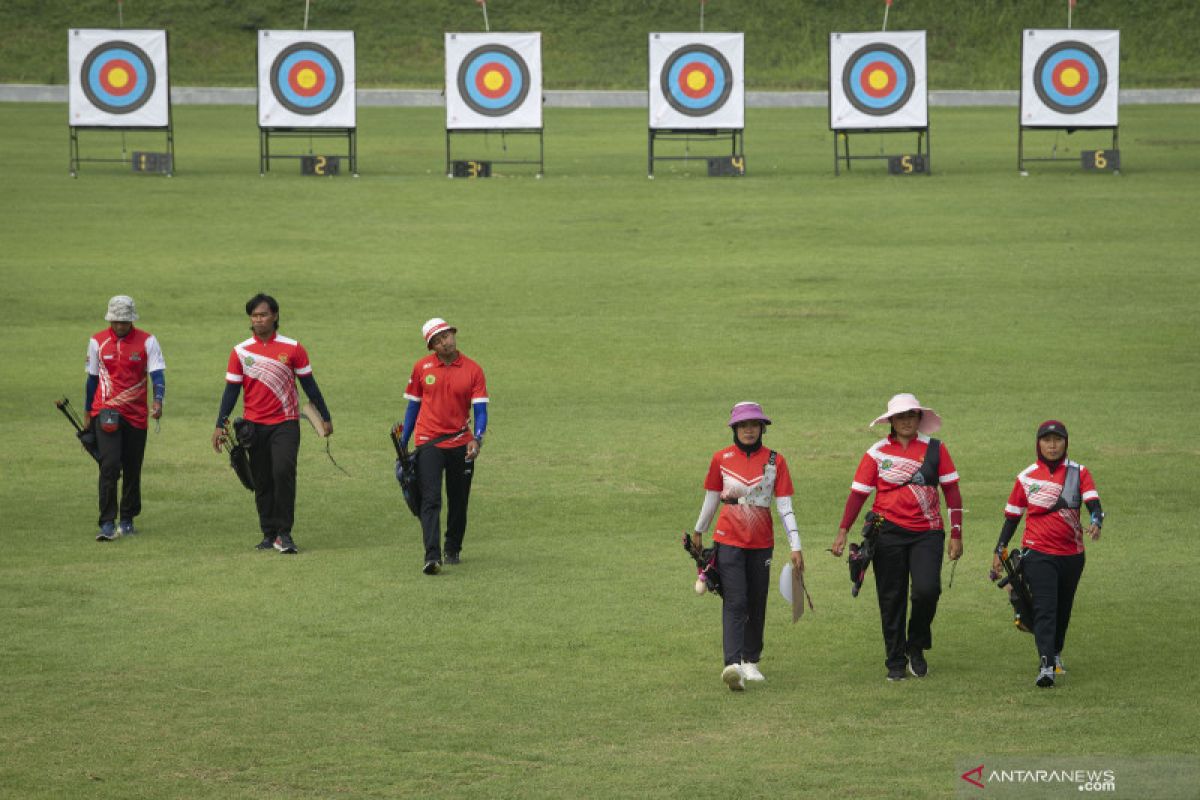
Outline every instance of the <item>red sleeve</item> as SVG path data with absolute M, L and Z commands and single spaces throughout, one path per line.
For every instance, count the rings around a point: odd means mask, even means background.
M 857 518 L 868 496 L 856 491 L 850 491 L 846 504 L 843 517 L 838 527 L 849 530 Z
M 298 376 L 304 376 L 312 373 L 312 369 L 307 352 L 303 346 L 297 343 L 293 353 L 291 364 L 294 373 Z
M 1027 497 L 1023 486 L 1019 479 L 1014 482 L 1014 486 L 1009 496 L 1005 510 L 1006 517 L 1020 518 L 1024 513 L 1028 505 Z
M 951 539 L 961 539 L 962 533 L 962 513 L 963 503 L 958 481 L 943 484 L 942 490 L 945 497 L 950 519 Z
M 420 401 L 423 396 L 423 385 L 419 378 L 418 371 L 420 360 L 414 366 L 407 384 L 405 391 L 405 396 Z
M 1093 500 L 1099 500 L 1099 495 L 1090 471 L 1085 467 L 1080 467 L 1080 481 L 1081 497 L 1083 501 Z
M 790 475 L 790 472 L 786 461 L 782 455 L 777 455 L 777 469 L 774 493 L 776 497 L 791 497 L 794 493 L 794 489 Z
M 227 381 L 233 383 L 241 383 L 244 375 L 240 358 L 238 356 L 236 349 L 231 351 L 227 366 Z
M 489 400 L 488 397 L 484 372 L 480 367 L 476 366 L 472 388 L 471 403 Z
M 956 468 L 952 459 L 944 442 L 940 442 L 939 471 L 939 482 L 944 486 L 957 482 L 959 478 Z M 948 504 L 951 502 L 948 492 L 946 496 Z
M 704 487 L 706 491 L 722 491 L 723 487 L 723 479 L 721 475 L 719 466 L 718 455 L 714 455 L 710 463 L 710 466 L 704 482 Z
M 878 466 L 874 458 L 865 452 L 853 477 L 852 492 L 864 494 L 864 498 L 876 487 L 878 475 Z

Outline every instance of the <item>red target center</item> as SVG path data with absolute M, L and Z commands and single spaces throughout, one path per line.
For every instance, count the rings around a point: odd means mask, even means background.
M 111 95 L 122 96 L 129 94 L 135 87 L 137 83 L 137 72 L 127 60 L 114 58 L 107 61 L 100 69 L 100 83 L 104 90 Z
M 893 92 L 897 83 L 897 76 L 894 68 L 885 61 L 876 61 L 868 64 L 862 69 L 860 76 L 860 86 L 864 93 L 873 98 L 883 98 Z
M 475 73 L 475 85 L 480 94 L 490 99 L 497 99 L 502 97 L 511 89 L 513 81 L 511 73 L 506 66 L 498 62 L 490 62 L 483 64 Z
M 678 74 L 678 83 L 680 91 L 689 98 L 698 99 L 705 97 L 713 91 L 715 84 L 715 78 L 713 70 L 708 65 L 701 62 L 686 64 Z
M 1078 95 L 1086 89 L 1090 82 L 1090 74 L 1086 67 L 1079 61 L 1075 59 L 1064 59 L 1053 69 L 1052 81 L 1056 91 L 1064 95 L 1071 96 Z
M 313 61 L 305 59 L 294 63 L 288 73 L 288 82 L 291 89 L 297 94 L 303 97 L 312 97 L 321 92 L 325 85 L 325 71 Z

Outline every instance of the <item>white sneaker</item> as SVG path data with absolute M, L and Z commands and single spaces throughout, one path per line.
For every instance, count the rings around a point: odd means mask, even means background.
M 736 664 L 732 664 L 725 667 L 721 674 L 722 681 L 733 691 L 743 691 L 745 687 L 744 680 L 745 677 L 740 666 Z
M 740 665 L 745 680 L 752 681 L 766 681 L 765 677 L 758 668 L 758 664 L 754 662 L 749 662 L 743 661 Z

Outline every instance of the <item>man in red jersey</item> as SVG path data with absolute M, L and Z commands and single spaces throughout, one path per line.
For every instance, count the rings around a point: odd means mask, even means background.
M 138 317 L 133 299 L 123 294 L 110 299 L 105 319 L 111 326 L 92 336 L 88 344 L 84 408 L 95 433 L 100 456 L 98 541 L 111 541 L 119 536 L 137 533 L 132 520 L 141 512 L 140 477 L 147 435 L 148 417 L 160 418 L 165 390 L 165 363 L 157 338 L 133 325 Z M 147 411 L 148 384 L 153 384 L 153 403 Z M 119 504 L 116 485 L 123 479 Z
M 298 341 L 278 334 L 279 305 L 273 297 L 259 293 L 246 303 L 246 313 L 250 317 L 253 336 L 235 346 L 230 356 L 226 376 L 226 386 L 212 439 L 214 450 L 220 452 L 224 434 L 224 424 L 236 405 L 238 395 L 244 388 L 243 415 L 249 429 L 249 436 L 238 436 L 247 446 L 255 490 L 255 499 L 263 538 L 256 548 L 263 550 L 275 549 L 285 554 L 295 554 L 297 549 L 292 537 L 296 488 L 296 469 L 300 438 L 298 397 L 295 382 L 299 381 L 324 422 L 324 436 L 333 432 L 330 414 L 314 377 L 307 352 Z
M 402 436 L 405 446 L 414 434 L 417 451 L 417 473 L 422 495 L 421 520 L 425 549 L 424 574 L 437 575 L 442 565 L 440 518 L 442 502 L 442 476 L 444 472 L 448 511 L 445 542 L 445 561 L 450 564 L 458 564 L 467 522 L 467 510 L 474 467 L 487 425 L 489 400 L 483 370 L 477 363 L 457 350 L 456 329 L 440 318 L 432 318 L 423 325 L 422 334 L 431 353 L 415 363 L 404 394 L 408 401 Z M 467 424 L 473 411 L 474 428 Z

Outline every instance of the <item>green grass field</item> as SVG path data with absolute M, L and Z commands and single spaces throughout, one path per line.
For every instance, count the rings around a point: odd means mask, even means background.
M 1076 151 L 1104 143 L 1083 133 L 1056 140 L 1063 161 L 1016 176 L 1013 109 L 934 110 L 933 177 L 894 179 L 877 163 L 834 178 L 825 111 L 749 111 L 746 180 L 706 180 L 697 167 L 664 168 L 645 180 L 644 111 L 547 111 L 547 177 L 514 170 L 486 182 L 444 178 L 440 110 L 361 109 L 361 178 L 302 179 L 293 163 L 259 178 L 253 108 L 177 108 L 178 176 L 168 179 L 95 164 L 69 179 L 64 107 L 0 104 L 0 242 L 4 532 L 0 537 L 0 796 L 13 798 L 716 797 L 950 797 L 976 763 L 1165 763 L 1165 784 L 1117 771 L 1117 797 L 1197 797 L 1197 545 L 1192 529 L 1197 436 L 1200 107 L 1132 107 L 1122 110 L 1122 176 L 1082 173 Z M 939 609 L 928 679 L 887 685 L 873 587 L 851 599 L 844 562 L 827 555 L 857 458 L 879 434 L 866 428 L 893 392 L 909 390 L 941 412 L 966 499 L 966 553 Z M 696 597 L 678 533 L 696 520 L 709 455 L 729 441 L 723 424 L 731 403 L 759 399 L 775 421 L 766 441 L 791 461 L 816 611 L 794 626 L 777 593 L 769 601 L 764 685 L 737 696 L 720 684 L 720 602 Z M 246 336 L 245 299 L 262 289 L 281 300 L 281 330 L 306 344 L 335 419 L 334 454 L 352 477 L 334 471 L 311 435 L 302 444 L 295 559 L 260 553 L 252 500 L 208 444 L 230 346 Z M 985 577 L 1012 478 L 1031 460 L 1035 425 L 1053 415 L 1071 427 L 1071 455 L 1094 470 L 1109 518 L 1101 541 L 1091 546 L 1067 646 L 1070 680 L 1051 692 L 1034 690 L 1034 644 L 1009 626 L 1002 597 Z M 459 326 L 459 347 L 486 367 L 492 399 L 490 435 L 479 464 L 463 563 L 434 579 L 422 576 L 418 525 L 402 506 L 387 438 L 426 318 L 437 314 Z M 147 447 L 140 537 L 95 544 L 95 471 L 51 403 L 64 392 L 81 405 L 85 346 L 112 294 L 131 293 L 169 363 L 166 415 Z M 114 155 L 120 137 L 93 134 L 85 149 Z
M 700 0 L 493 0 L 488 5 L 492 31 L 542 31 L 545 87 L 552 89 L 640 89 L 646 86 L 647 34 L 652 31 L 698 31 Z M 1067 28 L 1067 0 L 1024 0 L 1018 3 L 993 0 L 897 0 L 890 12 L 888 30 L 928 30 L 929 86 L 934 89 L 1019 89 L 1020 33 L 1023 28 Z M 705 30 L 746 32 L 745 78 L 748 89 L 825 90 L 828 85 L 828 35 L 832 31 L 880 30 L 885 6 L 883 0 L 713 0 L 706 5 Z M 473 0 L 311 0 L 309 29 L 355 30 L 358 85 L 363 86 L 442 87 L 444 80 L 443 34 L 448 31 L 483 31 L 483 16 Z M 182 86 L 255 85 L 256 30 L 302 28 L 304 0 L 123 0 L 124 27 L 164 29 L 170 33 L 171 81 Z M 1182 0 L 1083 0 L 1072 15 L 1074 28 L 1121 29 L 1121 85 L 1126 88 L 1200 86 L 1193 33 L 1200 27 L 1200 5 Z M 117 3 L 111 0 L 6 0 L 0 7 L 0 28 L 7 32 L 0 54 L 0 82 L 65 84 L 67 80 L 67 30 L 82 27 L 117 28 Z

